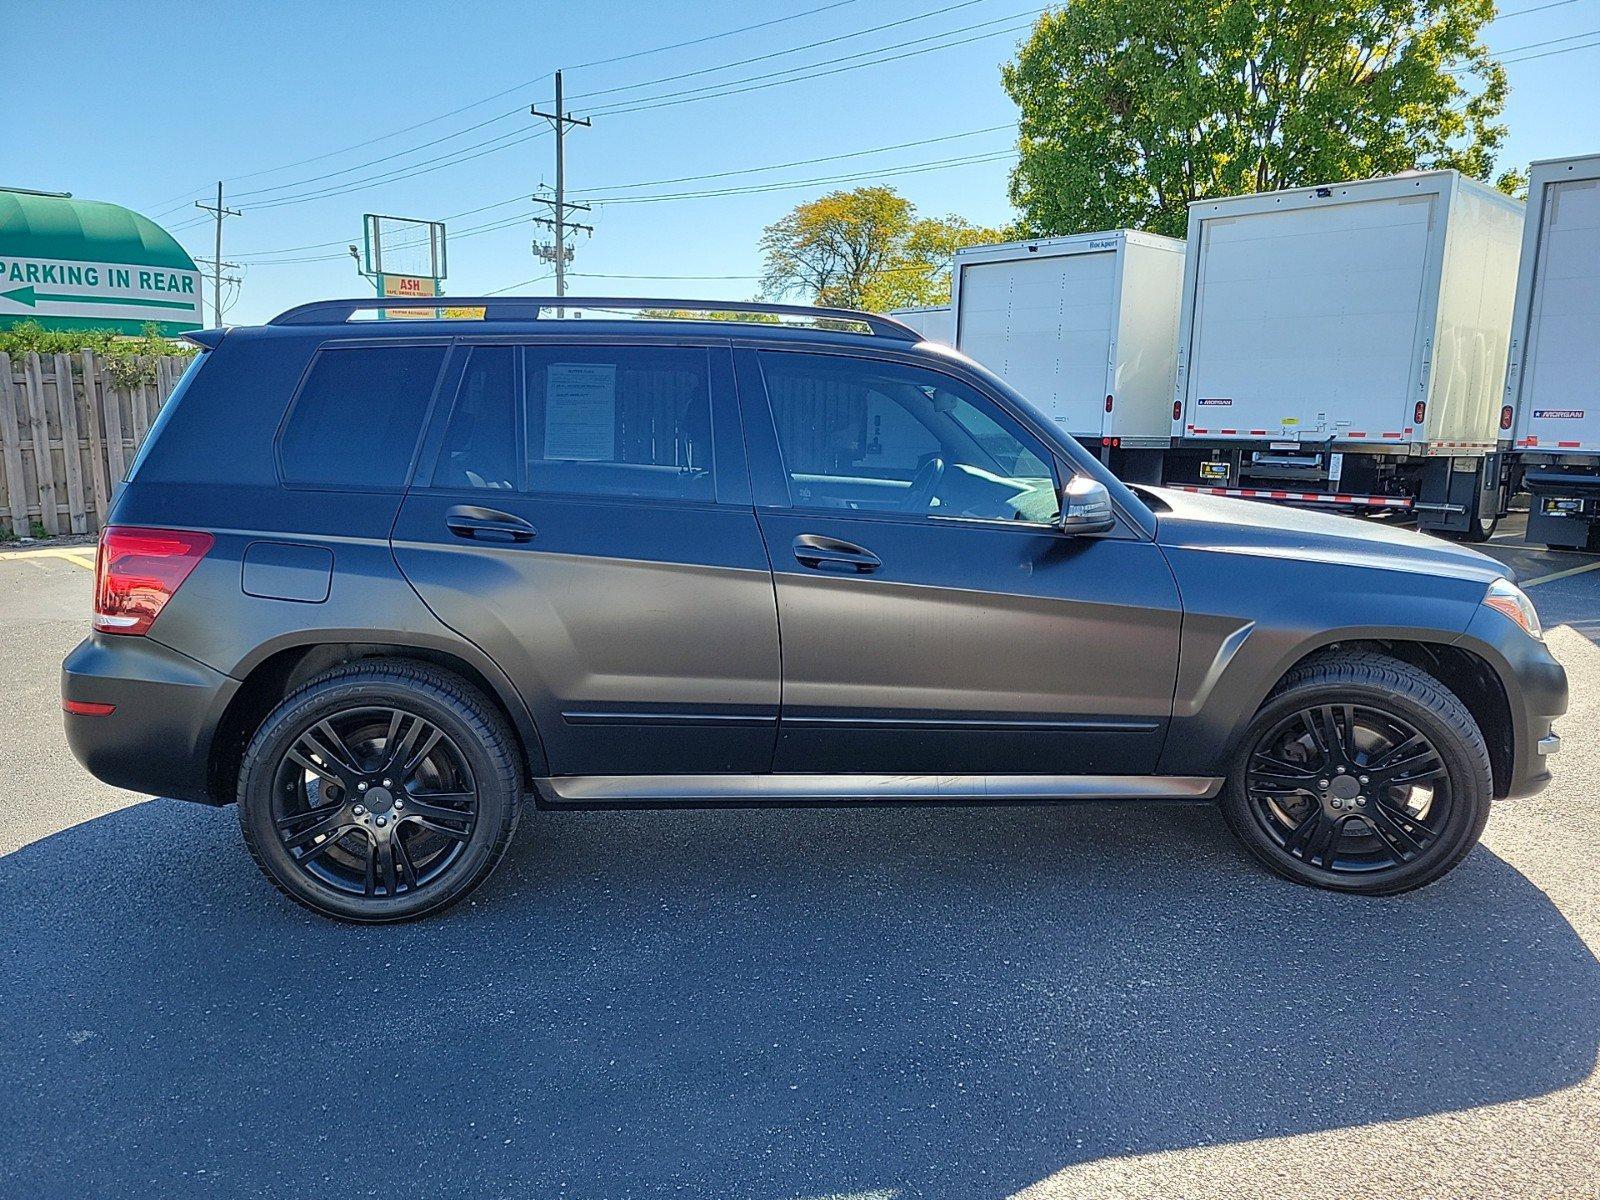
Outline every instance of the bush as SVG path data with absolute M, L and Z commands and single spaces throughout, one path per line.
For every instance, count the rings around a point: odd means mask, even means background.
M 46 330 L 35 321 L 26 321 L 0 333 L 0 350 L 15 359 L 32 352 L 44 356 L 88 350 L 104 360 L 114 385 L 122 389 L 155 382 L 155 358 L 169 355 L 188 356 L 197 352 L 193 346 L 162 336 L 154 323 L 147 323 L 137 338 L 102 330 Z

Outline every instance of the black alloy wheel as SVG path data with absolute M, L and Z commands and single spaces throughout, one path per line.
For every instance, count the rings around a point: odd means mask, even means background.
M 447 870 L 470 841 L 477 820 L 478 798 L 472 773 L 461 750 L 441 729 L 418 714 L 394 707 L 352 708 L 318 721 L 300 734 L 280 758 L 274 790 L 273 820 L 278 835 L 298 868 L 329 887 L 360 897 L 394 897 L 425 888 Z
M 1225 817 L 1246 848 L 1270 869 L 1295 881 L 1327 889 L 1373 895 L 1395 895 L 1436 881 L 1462 861 L 1481 837 L 1494 794 L 1493 772 L 1485 739 L 1470 711 L 1442 682 L 1419 667 L 1372 649 L 1332 649 L 1292 669 L 1268 698 L 1238 744 L 1221 804 Z
M 1451 801 L 1448 773 L 1439 752 L 1421 731 L 1397 715 L 1367 705 L 1338 703 L 1299 709 L 1279 721 L 1256 742 L 1246 770 L 1246 788 L 1253 817 L 1283 851 L 1309 865 L 1335 873 L 1368 872 L 1415 861 L 1433 845 L 1449 820 Z
M 268 715 L 244 756 L 239 785 L 240 818 L 247 845 L 268 878 L 293 899 L 326 915 L 364 923 L 402 920 L 440 909 L 460 899 L 486 878 L 505 851 L 517 819 L 523 778 L 514 734 L 497 708 L 465 681 L 432 667 L 406 662 L 370 661 L 337 668 L 305 684 Z

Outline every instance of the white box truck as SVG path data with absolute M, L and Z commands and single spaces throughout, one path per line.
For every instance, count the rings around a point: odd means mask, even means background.
M 886 314 L 915 330 L 928 340 L 948 345 L 954 345 L 952 310 L 950 305 L 892 308 Z
M 1172 420 L 1175 448 L 1168 461 L 1167 482 L 1197 490 L 1363 510 L 1412 509 L 1421 527 L 1477 540 L 1488 537 L 1502 509 L 1509 465 L 1499 450 L 1499 423 L 1524 205 L 1455 171 L 1436 171 L 1192 203 Z
M 1511 441 L 1518 476 L 1531 497 L 1527 539 L 1552 546 L 1600 551 L 1600 155 L 1535 162 L 1530 171 L 1528 217 L 1524 237 L 1501 423 Z
M 1175 360 L 1185 243 L 1131 229 L 963 248 L 956 252 L 951 269 L 956 348 L 991 369 L 1044 410 L 1068 433 L 1098 452 L 1120 476 L 1134 481 L 1157 482 L 1171 435 L 1168 407 Z

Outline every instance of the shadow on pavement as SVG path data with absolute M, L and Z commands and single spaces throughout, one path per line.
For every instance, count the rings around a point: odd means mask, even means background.
M 302 913 L 269 889 L 241 849 L 233 814 L 156 801 L 76 827 L 0 859 L 3 1127 L 0 1193 L 35 1197 L 97 1194 L 601 1197 L 1003 1196 L 1076 1162 L 1116 1155 L 1305 1132 L 1537 1096 L 1586 1077 L 1600 1041 L 1600 966 L 1541 891 L 1482 847 L 1444 884 L 1413 897 L 1363 902 L 1278 883 L 1243 863 L 1211 809 L 1105 807 L 924 810 L 532 814 L 501 872 L 466 906 L 422 924 L 377 930 L 338 926 Z

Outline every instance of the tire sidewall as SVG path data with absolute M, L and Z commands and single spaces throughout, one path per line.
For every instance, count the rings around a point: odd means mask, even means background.
M 1475 747 L 1433 709 L 1402 692 L 1388 690 L 1370 683 L 1332 678 L 1302 682 L 1271 698 L 1259 711 L 1232 757 L 1224 799 L 1230 822 L 1248 847 L 1271 868 L 1293 880 L 1332 890 L 1384 894 L 1405 891 L 1429 883 L 1446 873 L 1476 844 L 1484 828 L 1494 791 L 1486 749 Z M 1392 713 L 1413 725 L 1430 740 L 1447 769 L 1452 803 L 1448 824 L 1431 847 L 1411 863 L 1373 871 L 1343 874 L 1308 865 L 1281 848 L 1262 827 L 1246 791 L 1245 778 L 1249 760 L 1260 738 L 1295 711 L 1328 703 L 1351 703 Z
M 253 854 L 274 883 L 295 900 L 327 915 L 358 922 L 386 922 L 410 919 L 454 902 L 482 881 L 503 853 L 516 812 L 517 773 L 504 745 L 497 745 L 494 724 L 435 687 L 374 672 L 365 678 L 347 678 L 318 683 L 287 699 L 264 721 L 245 756 L 237 794 L 240 821 Z M 464 851 L 448 869 L 414 895 L 367 898 L 350 896 L 317 880 L 299 867 L 275 829 L 271 810 L 276 776 L 283 755 L 308 727 L 339 712 L 370 705 L 399 707 L 432 722 L 452 739 L 465 757 L 477 787 L 478 812 L 472 836 Z

